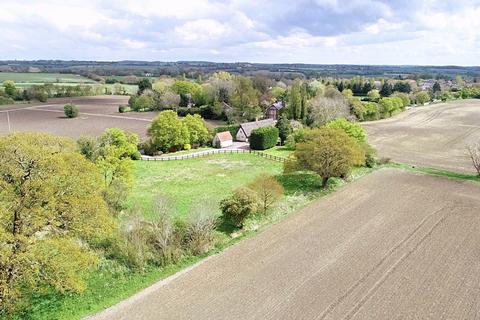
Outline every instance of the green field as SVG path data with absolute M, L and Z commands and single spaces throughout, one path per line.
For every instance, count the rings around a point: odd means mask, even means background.
M 285 158 L 289 156 L 293 151 L 281 146 L 277 146 L 263 151 L 264 153 L 280 157 L 284 157 Z
M 234 189 L 253 181 L 261 172 L 275 175 L 282 173 L 283 164 L 248 154 L 223 154 L 177 161 L 135 161 L 135 180 L 133 190 L 129 200 L 129 206 L 137 206 L 143 209 L 145 216 L 150 216 L 153 203 L 156 195 L 161 194 L 167 196 L 175 205 L 177 217 L 184 218 L 197 203 L 213 204 L 219 215 L 218 203 Z
M 56 83 L 72 83 L 76 84 L 87 83 L 96 83 L 95 81 L 85 77 L 79 75 L 73 74 L 46 73 L 26 73 L 4 72 L 0 72 L 0 82 L 7 80 L 11 80 L 17 83 L 31 84 Z

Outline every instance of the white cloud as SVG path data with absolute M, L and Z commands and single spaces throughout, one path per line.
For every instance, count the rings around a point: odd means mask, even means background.
M 78 0 L 21 0 L 23 1 L 0 1 L 0 59 L 95 59 L 198 60 L 280 62 L 412 64 L 477 64 L 480 59 L 480 3 L 475 0 L 412 1 L 400 0 L 296 0 L 261 1 L 255 0 Z

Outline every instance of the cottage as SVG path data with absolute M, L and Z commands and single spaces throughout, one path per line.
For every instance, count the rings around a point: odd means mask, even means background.
M 236 140 L 246 142 L 250 136 L 252 130 L 263 127 L 270 126 L 275 126 L 276 122 L 276 120 L 272 119 L 265 119 L 263 120 L 245 123 L 242 123 L 239 128 L 236 135 Z
M 215 148 L 223 148 L 228 147 L 233 145 L 233 139 L 231 133 L 228 131 L 224 132 L 220 132 L 215 135 L 213 139 L 212 144 Z
M 283 101 L 277 101 L 277 102 L 271 105 L 266 111 L 266 117 L 270 119 L 278 120 L 280 111 L 283 107 L 284 109 L 284 105 Z

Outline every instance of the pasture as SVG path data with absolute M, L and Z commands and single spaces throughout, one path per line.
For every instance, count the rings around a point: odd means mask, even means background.
M 280 174 L 283 168 L 283 164 L 249 154 L 223 154 L 176 161 L 135 161 L 135 181 L 129 201 L 129 207 L 139 206 L 147 217 L 151 214 L 152 207 L 156 197 L 160 194 L 166 197 L 174 203 L 176 217 L 181 218 L 186 216 L 199 205 L 204 205 L 220 214 L 218 206 L 220 200 L 228 196 L 232 190 L 253 181 L 259 174 L 264 173 L 275 175 Z
M 390 158 L 395 161 L 419 166 L 440 168 L 447 170 L 468 173 L 475 173 L 467 152 L 467 145 L 480 140 L 480 100 L 458 100 L 445 103 L 434 104 L 427 106 L 410 109 L 392 118 L 362 124 L 368 134 L 368 140 L 378 151 L 379 156 Z

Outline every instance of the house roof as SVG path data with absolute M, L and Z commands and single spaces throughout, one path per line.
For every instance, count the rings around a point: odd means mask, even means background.
M 231 133 L 228 131 L 224 131 L 226 132 L 220 132 L 216 134 L 217 138 L 222 142 L 226 141 L 233 140 Z
M 278 110 L 282 109 L 284 106 L 284 105 L 283 101 L 278 101 L 276 102 L 270 106 Z
M 263 119 L 265 120 L 256 121 L 252 122 L 242 123 L 239 130 L 243 130 L 247 138 L 248 137 L 249 137 L 252 130 L 263 127 L 270 126 L 274 126 L 277 122 L 273 119 Z

